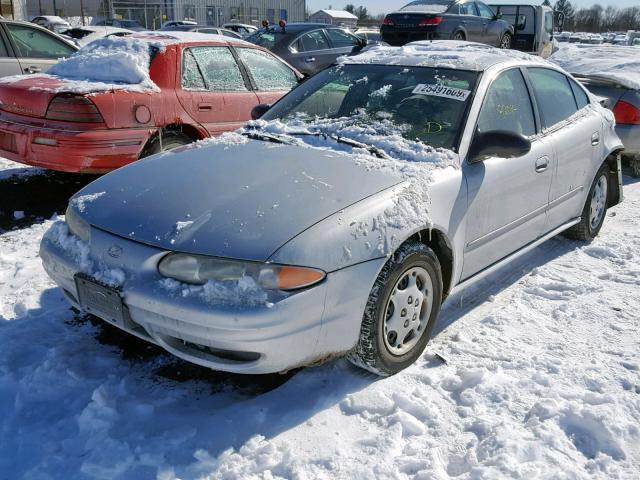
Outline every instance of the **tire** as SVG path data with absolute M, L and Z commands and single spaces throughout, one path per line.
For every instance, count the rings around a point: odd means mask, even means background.
M 466 37 L 463 31 L 457 31 L 453 36 L 452 40 L 465 41 L 466 39 Z
M 348 355 L 348 359 L 356 365 L 381 376 L 393 375 L 415 362 L 423 352 L 430 338 L 439 313 L 442 300 L 442 276 L 440 264 L 437 257 L 431 249 L 422 243 L 410 241 L 402 245 L 389 259 L 382 269 L 372 289 L 364 311 L 359 340 L 354 350 Z
M 629 161 L 629 166 L 633 177 L 640 178 L 640 155 L 639 155 L 632 157 Z
M 172 131 L 162 131 L 161 133 L 153 137 L 147 144 L 140 155 L 139 159 L 140 159 L 165 151 L 192 143 L 194 143 L 192 139 L 181 133 Z
M 606 217 L 608 195 L 609 179 L 609 166 L 605 163 L 598 171 L 591 186 L 581 214 L 581 221 L 563 233 L 568 238 L 589 242 L 597 236 L 603 224 Z
M 512 44 L 512 36 L 509 32 L 505 32 L 501 38 L 499 47 L 502 49 L 510 49 Z

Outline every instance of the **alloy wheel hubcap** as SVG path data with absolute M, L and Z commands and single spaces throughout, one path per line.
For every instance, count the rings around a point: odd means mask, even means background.
M 590 207 L 590 214 L 589 221 L 591 229 L 596 229 L 602 220 L 606 209 L 607 189 L 607 180 L 605 175 L 602 175 L 598 180 L 592 193 Z
M 418 342 L 426 329 L 433 303 L 433 287 L 431 279 L 427 271 L 421 267 L 412 267 L 401 275 L 395 285 L 385 308 L 384 336 L 385 346 L 392 355 L 402 355 L 410 351 Z
M 508 35 L 504 35 L 502 39 L 501 45 L 503 49 L 509 49 L 511 43 L 510 38 Z

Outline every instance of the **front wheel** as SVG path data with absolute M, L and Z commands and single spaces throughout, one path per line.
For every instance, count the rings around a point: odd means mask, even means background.
M 581 214 L 581 219 L 579 223 L 565 231 L 564 235 L 573 239 L 585 241 L 591 241 L 597 236 L 604 222 L 606 216 L 608 197 L 609 173 L 609 166 L 605 163 L 598 171 L 593 182 L 591 187 Z
M 439 312 L 442 299 L 442 277 L 440 264 L 437 257 L 430 248 L 421 243 L 410 241 L 402 245 L 385 264 L 374 284 L 365 308 L 358 345 L 348 357 L 351 362 L 381 376 L 393 375 L 414 363 L 424 350 L 429 340 Z
M 500 48 L 503 49 L 510 49 L 512 44 L 512 36 L 509 32 L 505 32 L 502 37 L 500 43 Z

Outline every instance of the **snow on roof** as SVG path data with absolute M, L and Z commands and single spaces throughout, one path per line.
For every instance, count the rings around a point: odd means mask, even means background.
M 547 64 L 547 62 L 537 57 L 519 51 L 500 49 L 482 44 L 459 41 L 446 41 L 427 41 L 413 42 L 401 47 L 395 47 L 376 45 L 355 56 L 340 57 L 340 63 L 348 64 L 361 63 L 449 68 L 476 71 L 482 71 L 496 64 L 516 60 L 520 62 Z
M 310 16 L 312 17 L 321 12 L 333 18 L 352 19 L 358 19 L 358 17 L 345 10 L 337 10 L 321 9 Z
M 219 42 L 228 43 L 226 42 L 248 44 L 250 43 L 240 39 L 214 34 L 184 31 L 157 31 L 155 32 L 142 32 L 129 36 L 128 38 L 136 39 L 154 44 L 170 45 L 179 43 L 202 42 Z
M 640 89 L 640 48 L 632 47 L 605 45 L 569 44 L 554 53 L 549 60 L 560 66 L 571 74 L 578 75 L 583 75 L 615 81 L 628 88 L 635 89 Z

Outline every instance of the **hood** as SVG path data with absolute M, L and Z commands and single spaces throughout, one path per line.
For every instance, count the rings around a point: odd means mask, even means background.
M 276 250 L 301 232 L 334 213 L 367 197 L 401 182 L 400 178 L 392 174 L 364 168 L 347 155 L 301 146 L 277 145 L 259 140 L 232 145 L 220 143 L 202 147 L 195 146 L 143 160 L 115 171 L 90 184 L 73 197 L 71 203 L 83 218 L 96 227 L 123 237 L 168 250 L 264 262 Z

